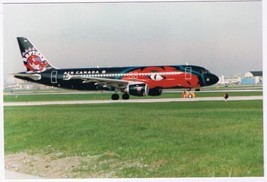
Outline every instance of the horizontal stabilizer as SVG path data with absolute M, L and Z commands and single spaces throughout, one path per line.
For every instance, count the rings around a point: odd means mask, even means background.
M 39 74 L 28 74 L 24 73 L 26 74 L 22 73 L 16 73 L 18 74 L 14 74 L 14 76 L 20 78 L 21 77 L 25 78 L 29 78 L 36 81 L 36 80 L 40 80 L 41 79 L 41 75 Z

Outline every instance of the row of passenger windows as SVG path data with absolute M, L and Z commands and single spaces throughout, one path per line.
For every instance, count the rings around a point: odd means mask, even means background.
M 78 74 L 74 76 L 92 77 L 115 77 L 120 76 L 118 77 L 129 76 L 131 77 L 136 76 L 145 76 L 160 75 L 162 76 L 167 75 L 178 75 L 183 73 L 185 72 L 163 72 L 159 73 L 134 73 L 118 74 L 90 74 L 92 75 L 88 74 Z

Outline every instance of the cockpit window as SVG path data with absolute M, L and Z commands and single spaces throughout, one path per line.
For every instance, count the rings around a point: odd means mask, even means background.
M 201 69 L 201 74 L 205 74 L 210 73 L 209 71 L 205 69 Z
M 210 73 L 209 70 L 207 70 L 203 68 L 203 69 L 200 70 L 201 75 L 202 74 L 205 74 Z

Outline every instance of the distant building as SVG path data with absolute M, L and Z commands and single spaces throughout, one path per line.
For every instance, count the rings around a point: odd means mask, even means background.
M 239 75 L 227 76 L 226 78 L 223 74 L 220 78 L 219 76 L 219 82 L 216 84 L 221 85 L 236 85 L 240 84 L 241 80 L 241 76 Z
M 262 84 L 263 82 L 263 80 L 262 71 L 252 71 L 245 73 L 243 78 L 241 80 L 241 85 L 247 85 Z

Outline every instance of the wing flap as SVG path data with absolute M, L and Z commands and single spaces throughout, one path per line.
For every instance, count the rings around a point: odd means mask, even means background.
M 136 81 L 135 81 L 116 79 L 107 78 L 93 77 L 79 76 L 73 75 L 68 75 L 68 80 L 71 79 L 79 79 L 84 81 L 81 83 L 95 83 L 96 85 L 111 86 L 112 86 L 116 88 L 122 89 L 126 88 L 128 84 L 133 83 L 142 83 L 144 82 Z

